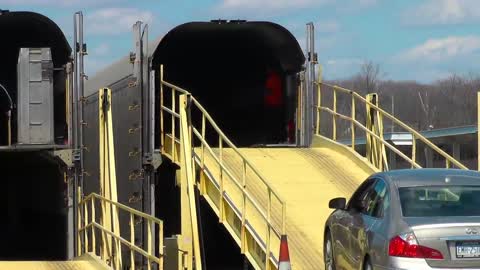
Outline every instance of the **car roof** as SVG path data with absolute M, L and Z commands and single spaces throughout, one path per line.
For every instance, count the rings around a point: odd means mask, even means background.
M 382 178 L 393 183 L 398 187 L 426 186 L 471 185 L 476 185 L 480 186 L 480 172 L 469 170 L 447 169 L 403 169 L 401 170 L 394 170 L 373 175 Z

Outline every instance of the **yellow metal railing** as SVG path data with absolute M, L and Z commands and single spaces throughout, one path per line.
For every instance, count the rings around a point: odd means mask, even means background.
M 114 269 L 123 269 L 121 257 L 122 244 L 130 254 L 130 269 L 134 270 L 136 267 L 135 254 L 140 254 L 144 259 L 148 269 L 152 269 L 152 264 L 156 264 L 159 270 L 163 269 L 163 260 L 164 256 L 163 245 L 163 222 L 159 219 L 114 201 L 105 198 L 97 194 L 93 193 L 78 202 L 78 213 L 79 217 L 78 224 L 78 241 L 79 245 L 77 249 L 78 256 L 90 252 L 99 256 L 106 263 Z M 128 240 L 117 233 L 112 231 L 104 226 L 101 215 L 97 215 L 99 206 L 104 207 L 108 207 L 117 212 L 117 216 L 122 216 L 129 217 L 129 222 L 130 228 Z M 146 234 L 147 240 L 147 246 L 146 250 L 140 247 L 135 244 L 135 226 L 141 226 L 145 223 L 147 228 Z M 159 245 L 155 250 L 155 244 Z M 139 269 L 144 269 L 140 265 Z M 100 240 L 97 239 L 100 234 Z
M 266 239 L 262 239 L 265 243 L 265 269 L 270 269 L 271 241 L 272 234 L 280 243 L 281 235 L 286 235 L 286 203 L 265 178 L 236 146 L 226 136 L 203 106 L 186 90 L 167 82 L 163 78 L 163 66 L 160 68 L 160 113 L 161 153 L 176 162 L 180 159 L 178 150 L 185 146 L 180 146 L 179 125 L 181 115 L 179 102 L 182 95 L 187 96 L 190 134 L 192 145 L 188 146 L 192 148 L 192 158 L 200 170 L 205 171 L 213 168 L 206 168 L 206 156 L 209 155 L 217 165 L 220 175 L 218 181 L 220 195 L 218 199 L 220 221 L 223 222 L 224 217 L 222 211 L 228 195 L 225 191 L 226 181 L 230 181 L 241 192 L 242 206 L 238 209 L 241 213 L 241 242 L 242 254 L 245 249 L 245 232 L 247 224 L 247 203 L 253 206 L 253 210 L 260 216 L 264 223 Z M 247 176 L 258 180 L 256 184 L 261 184 L 266 192 L 260 198 L 253 195 L 249 190 L 249 185 L 247 181 Z M 224 158 L 226 151 L 236 160 L 241 162 L 241 172 L 239 175 Z M 165 130 L 169 124 L 169 131 Z M 198 121 L 189 121 L 193 119 Z
M 421 142 L 435 153 L 444 158 L 445 162 L 445 168 L 455 167 L 461 169 L 469 169 L 457 160 L 434 144 L 418 132 L 386 111 L 381 108 L 369 98 L 364 97 L 352 90 L 322 82 L 321 72 L 319 68 L 318 81 L 315 82 L 317 91 L 317 100 L 316 109 L 317 117 L 316 134 L 320 136 L 321 118 L 321 111 L 326 112 L 332 116 L 332 139 L 337 142 L 337 123 L 339 118 L 350 122 L 351 138 L 351 147 L 355 151 L 355 129 L 358 128 L 364 131 L 367 136 L 367 153 L 370 151 L 380 158 L 380 163 L 374 164 L 379 170 L 388 170 L 388 164 L 384 152 L 385 147 L 389 149 L 408 163 L 413 168 L 419 168 L 423 167 L 417 162 L 417 141 Z M 412 136 L 412 149 L 410 155 L 404 153 L 383 138 L 383 130 L 382 126 L 383 118 L 387 118 L 394 124 L 406 131 Z M 350 115 L 346 115 L 338 112 L 337 107 L 337 94 L 344 94 L 349 95 L 351 100 Z M 357 119 L 357 111 L 356 110 L 358 103 L 366 107 L 365 113 L 367 121 L 374 119 L 377 128 L 373 129 L 366 124 L 364 124 Z M 333 103 L 331 108 L 322 104 L 322 95 L 328 89 L 332 91 L 333 98 Z

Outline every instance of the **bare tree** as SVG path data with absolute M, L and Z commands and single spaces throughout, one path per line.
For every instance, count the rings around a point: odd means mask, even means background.
M 380 78 L 380 68 L 379 64 L 376 64 L 371 61 L 366 61 L 361 67 L 360 72 L 358 75 L 361 85 L 360 84 L 361 89 L 367 93 L 372 93 L 377 91 Z

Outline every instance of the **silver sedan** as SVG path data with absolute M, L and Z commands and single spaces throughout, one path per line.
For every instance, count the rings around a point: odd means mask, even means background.
M 408 270 L 437 269 L 445 270 L 452 269 L 480 269 L 480 173 L 474 171 L 439 169 L 418 169 L 414 170 L 399 170 L 375 174 L 362 183 L 352 196 L 347 205 L 345 197 L 330 200 L 329 207 L 335 210 L 326 221 L 324 235 L 324 253 L 325 269 L 332 270 L 354 269 L 359 270 L 384 269 Z

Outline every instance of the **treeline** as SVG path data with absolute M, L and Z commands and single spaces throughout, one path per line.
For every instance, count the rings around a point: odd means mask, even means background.
M 354 90 L 364 96 L 368 93 L 378 93 L 380 106 L 387 111 L 417 130 L 426 130 L 477 124 L 477 93 L 480 89 L 480 76 L 476 75 L 461 76 L 453 74 L 448 78 L 429 84 L 423 84 L 413 81 L 402 81 L 382 80 L 381 71 L 378 65 L 369 62 L 364 64 L 357 75 L 349 79 L 334 81 L 328 81 L 328 83 L 337 85 Z M 339 112 L 349 115 L 351 106 L 351 97 L 346 94 L 337 94 L 337 108 Z M 322 104 L 331 106 L 332 102 L 331 90 L 322 89 Z M 341 138 L 350 134 L 349 123 L 341 123 L 338 127 L 337 132 Z M 322 126 L 322 131 L 331 133 L 330 117 L 324 113 L 321 120 L 327 124 Z M 357 116 L 363 123 L 365 109 L 363 105 L 357 110 Z M 390 132 L 392 128 L 390 121 L 384 121 L 385 131 Z M 394 131 L 405 131 L 398 127 L 393 126 Z

